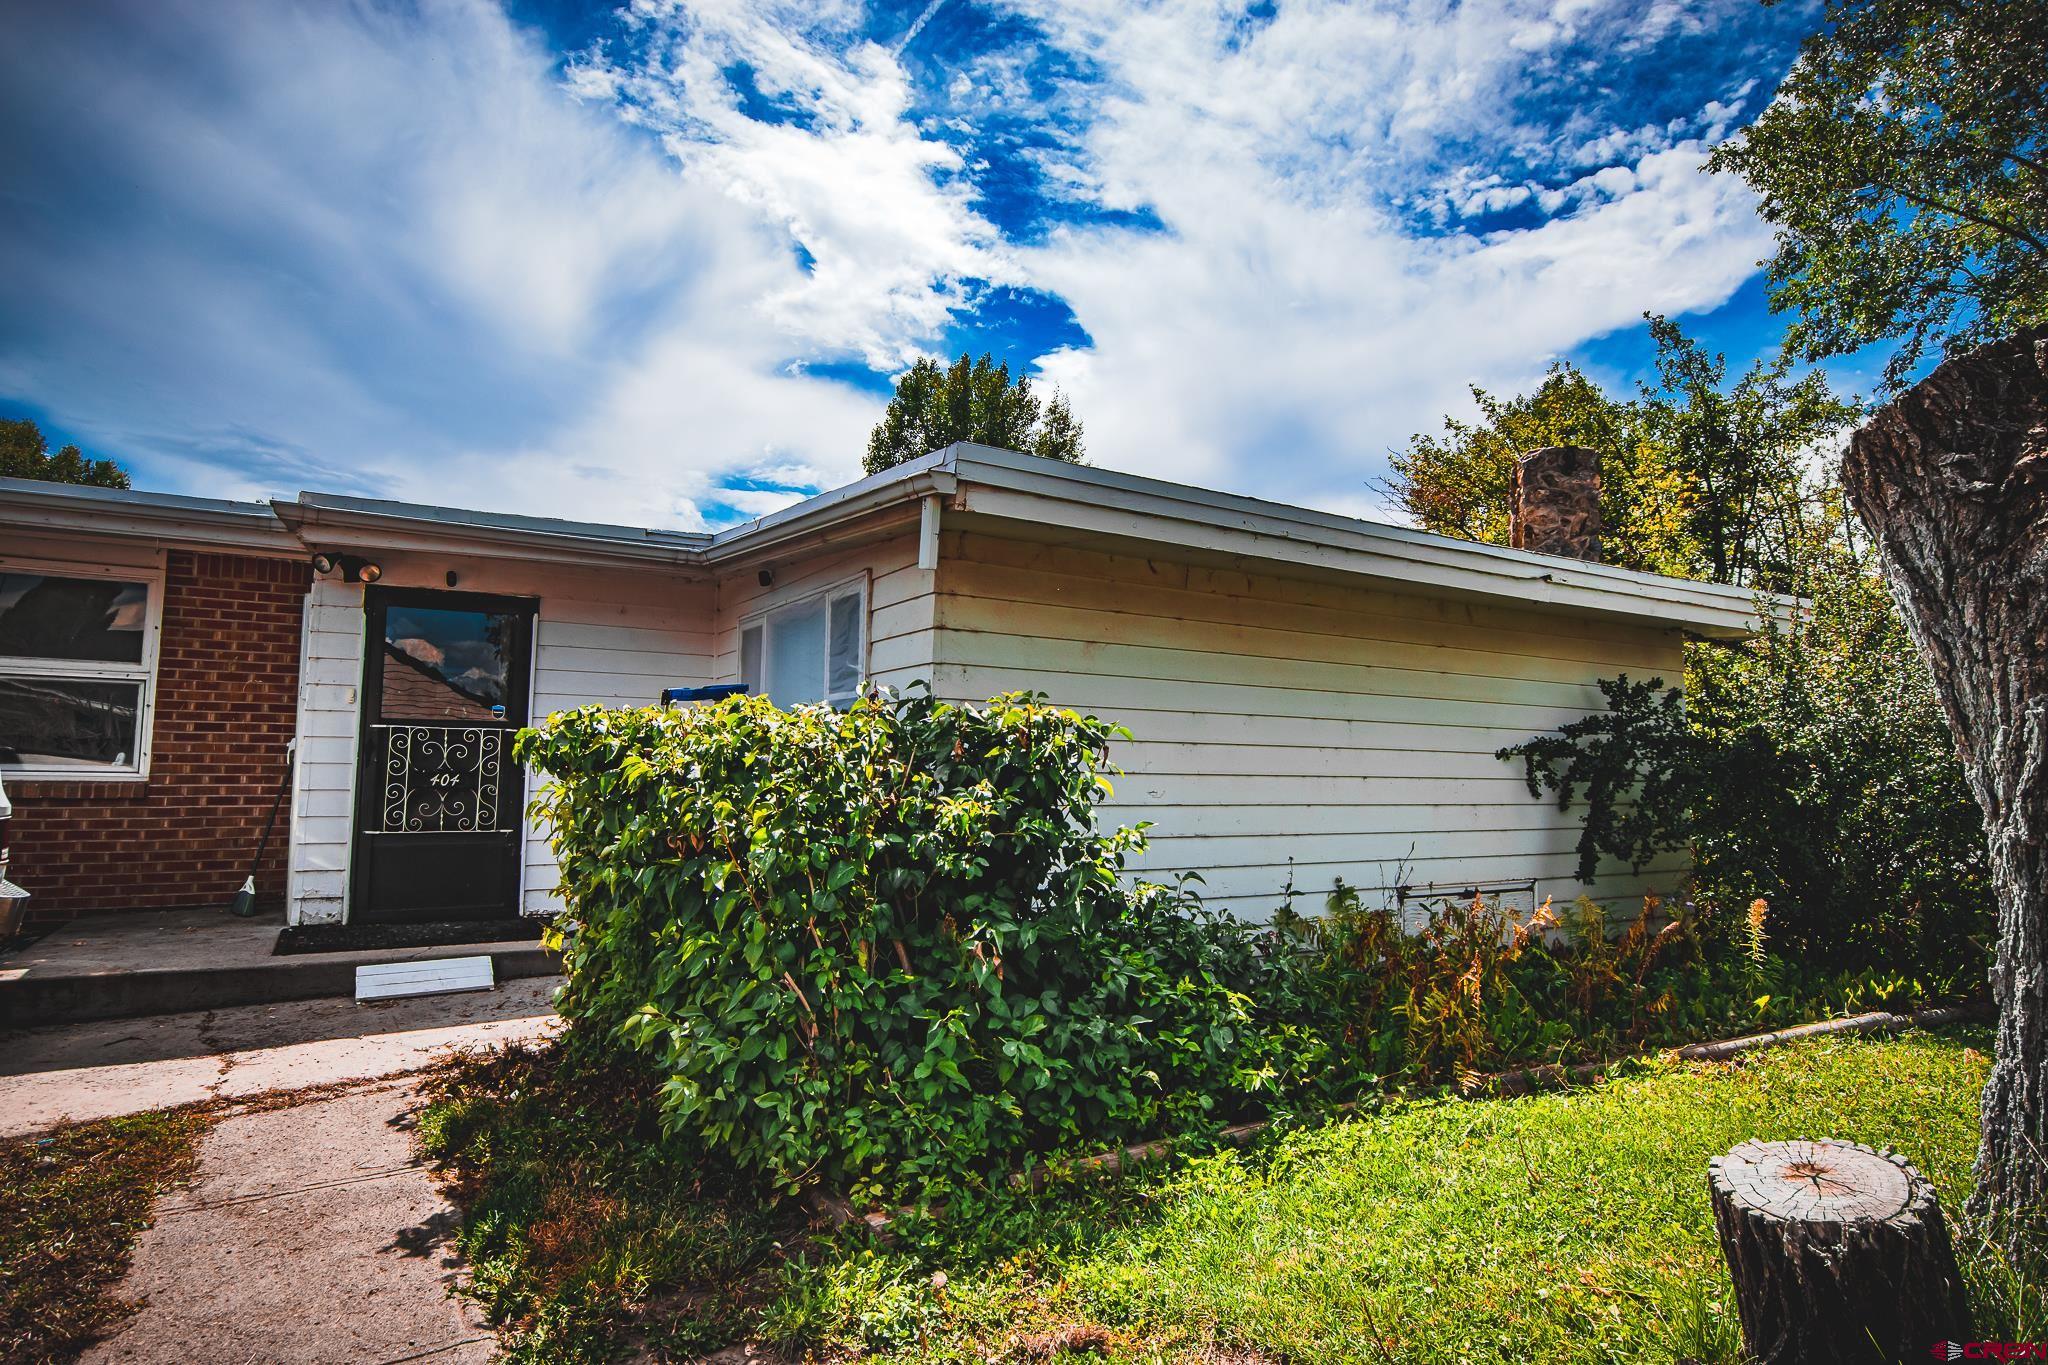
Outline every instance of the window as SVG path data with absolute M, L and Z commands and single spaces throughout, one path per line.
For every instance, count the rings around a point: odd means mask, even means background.
M 839 586 L 777 608 L 743 623 L 740 638 L 740 679 L 753 695 L 766 695 L 783 707 L 824 700 L 838 707 L 856 699 L 865 669 L 865 582 Z
M 0 765 L 11 772 L 68 778 L 141 776 L 146 767 L 161 577 L 153 572 L 10 563 L 0 567 Z

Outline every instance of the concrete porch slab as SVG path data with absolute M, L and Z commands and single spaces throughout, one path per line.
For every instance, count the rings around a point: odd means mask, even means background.
M 0 956 L 0 1027 L 151 1015 L 353 994 L 358 965 L 489 955 L 498 981 L 556 974 L 560 963 L 533 940 L 277 956 L 271 953 L 283 918 L 273 915 L 243 920 L 216 909 L 124 913 L 82 917 L 23 949 Z

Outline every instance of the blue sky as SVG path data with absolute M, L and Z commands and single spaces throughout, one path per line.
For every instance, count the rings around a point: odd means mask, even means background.
M 1382 0 L 1368 4 L 1103 0 L 636 0 L 622 8 L 549 0 L 158 0 L 17 8 L 1 58 L 0 409 L 130 465 L 140 486 L 233 496 L 336 490 L 500 509 L 694 527 L 755 515 L 851 477 L 893 375 L 920 355 L 989 350 L 1069 394 L 1097 464 L 1368 515 L 1388 451 L 1467 405 L 1467 385 L 1515 391 L 1563 356 L 1623 385 L 1647 365 L 1644 309 L 1677 314 L 1738 365 L 1776 343 L 1756 266 L 1770 242 L 1742 185 L 1698 171 L 1705 150 L 1759 112 L 1818 13 L 1811 0 Z M 1843 383 L 1868 389 L 1870 367 L 1846 365 Z

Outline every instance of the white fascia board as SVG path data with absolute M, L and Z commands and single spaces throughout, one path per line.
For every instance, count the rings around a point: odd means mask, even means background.
M 0 479 L 0 527 L 35 533 L 106 537 L 207 550 L 223 549 L 295 557 L 304 551 L 298 540 L 267 505 L 14 479 Z
M 455 553 L 481 557 L 585 567 L 664 566 L 688 572 L 701 566 L 702 550 L 693 544 L 651 539 L 644 542 L 535 525 L 492 525 L 434 518 L 431 509 L 393 511 L 331 505 L 302 495 L 301 501 L 273 503 L 278 515 L 306 549 L 356 549 L 392 552 Z
M 665 566 L 685 574 L 702 575 L 733 562 L 772 551 L 786 554 L 829 543 L 840 527 L 896 505 L 915 506 L 924 496 L 953 492 L 950 448 L 709 536 L 649 531 L 647 540 L 635 540 L 636 529 L 530 518 L 491 519 L 459 511 L 303 493 L 297 501 L 272 503 L 277 515 L 307 548 L 464 553 L 516 560 L 591 566 Z
M 969 447 L 952 446 L 715 534 L 704 556 L 707 563 L 718 564 L 788 546 L 874 511 L 902 504 L 916 504 L 929 495 L 950 496 L 958 486 L 952 466 L 958 452 Z
M 1451 539 L 1414 530 L 1088 467 L 1079 467 L 983 447 L 955 447 L 963 509 L 983 515 L 1340 572 L 1431 590 L 1478 595 L 1521 604 L 1652 621 L 1713 638 L 1742 638 L 1758 629 L 1755 595 L 1748 589 L 1670 578 L 1610 566 Z

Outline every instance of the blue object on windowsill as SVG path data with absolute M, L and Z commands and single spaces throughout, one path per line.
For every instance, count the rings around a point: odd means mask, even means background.
M 677 687 L 665 689 L 661 697 L 662 704 L 666 705 L 683 702 L 718 701 L 732 696 L 745 694 L 750 690 L 746 684 L 728 684 L 692 687 Z

